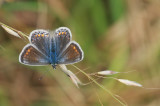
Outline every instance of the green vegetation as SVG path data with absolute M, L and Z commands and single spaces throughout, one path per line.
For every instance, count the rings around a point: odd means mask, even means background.
M 30 33 L 32 30 L 41 29 L 53 30 L 59 27 L 64 26 L 68 27 L 72 30 L 73 39 L 80 44 L 84 52 L 85 58 L 81 63 L 74 64 L 82 70 L 88 68 L 90 69 L 84 70 L 87 73 L 91 73 L 104 70 L 111 70 L 121 72 L 131 71 L 135 70 L 134 72 L 114 75 L 111 77 L 122 78 L 132 80 L 140 83 L 146 87 L 151 88 L 157 88 L 160 86 L 159 81 L 160 71 L 160 41 L 159 43 L 160 35 L 160 26 L 159 10 L 160 1 L 146 1 L 142 0 L 138 1 L 132 0 L 127 1 L 125 0 L 43 0 L 2 0 L 0 3 L 0 22 L 26 33 Z M 33 106 L 82 106 L 98 106 L 102 104 L 105 106 L 121 105 L 107 93 L 105 91 L 94 84 L 92 84 L 85 86 L 81 86 L 79 90 L 76 87 L 66 75 L 57 69 L 53 70 L 50 66 L 38 67 L 25 66 L 18 62 L 18 56 L 23 47 L 28 43 L 23 40 L 8 34 L 4 29 L 0 28 L 0 101 L 0 105 L 5 106 L 15 105 L 20 106 L 26 105 Z M 114 94 L 120 95 L 126 101 L 128 105 L 151 105 L 155 106 L 160 105 L 159 98 L 159 90 L 148 90 L 140 88 L 126 86 L 112 79 L 105 79 L 97 81 Z M 84 74 L 80 73 L 76 75 L 84 82 L 90 82 Z M 74 66 L 68 66 L 68 69 L 75 73 L 79 71 Z M 38 80 L 42 76 L 42 80 Z

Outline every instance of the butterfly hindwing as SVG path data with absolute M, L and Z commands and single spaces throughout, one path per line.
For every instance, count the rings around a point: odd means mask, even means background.
M 58 64 L 71 64 L 76 63 L 84 59 L 82 58 L 84 57 L 83 52 L 79 45 L 79 44 L 74 41 L 71 41 L 63 52 L 58 58 Z
M 19 57 L 19 62 L 26 65 L 45 65 L 49 64 L 49 60 L 47 56 L 46 56 L 38 50 L 35 46 L 31 44 L 27 44 L 23 49 L 20 54 Z
M 56 46 L 56 50 L 57 54 L 61 54 L 59 53 L 62 52 L 70 41 L 71 41 L 72 37 L 72 35 L 70 29 L 69 29 L 66 27 L 61 27 L 55 30 L 55 36 Z
M 40 65 L 45 65 L 52 64 L 50 65 L 63 64 L 71 64 L 76 63 L 82 60 L 84 56 L 81 48 L 78 43 L 74 42 L 76 41 L 71 41 L 72 37 L 71 30 L 66 27 L 60 27 L 53 32 L 49 32 L 45 30 L 35 30 L 31 32 L 29 38 L 30 44 L 27 44 L 23 49 L 19 56 L 19 59 L 20 63 L 27 65 L 31 65 L 35 66 Z
M 30 43 L 36 46 L 44 55 L 49 56 L 50 48 L 50 35 L 48 31 L 44 30 L 35 30 L 31 32 L 29 37 Z

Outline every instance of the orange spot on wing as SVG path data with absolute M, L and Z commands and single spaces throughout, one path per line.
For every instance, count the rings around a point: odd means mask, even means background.
M 37 35 L 40 37 L 40 34 Z
M 43 37 L 44 37 L 44 34 L 40 35 Z
M 37 37 L 37 35 L 34 36 Z
M 25 54 L 28 55 L 28 52 Z
M 28 49 L 28 52 L 30 52 L 30 49 Z
M 60 31 L 59 34 L 60 35 L 61 35 Z
M 66 36 L 66 31 L 65 34 Z
M 64 32 L 61 33 L 64 34 Z

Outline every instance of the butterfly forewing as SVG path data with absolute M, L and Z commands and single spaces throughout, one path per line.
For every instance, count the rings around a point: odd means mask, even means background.
M 19 59 L 20 63 L 28 65 L 46 65 L 50 64 L 54 65 L 59 64 L 72 64 L 81 61 L 83 58 L 83 52 L 78 43 L 71 41 L 72 35 L 71 36 L 71 32 L 68 28 L 64 27 L 60 27 L 53 32 L 49 32 L 45 30 L 36 30 L 32 31 L 29 37 L 30 42 L 31 43 L 25 46 L 20 54 Z
M 66 48 L 67 44 L 71 41 L 71 36 L 72 38 L 71 32 L 68 28 L 64 27 L 59 27 L 61 28 L 56 29 L 55 34 L 56 48 L 56 53 L 59 54 L 61 53 L 59 52 L 61 52 Z
M 71 41 L 67 47 L 63 52 L 58 58 L 58 64 L 71 64 L 81 61 L 83 58 L 83 52 L 78 43 L 77 43 L 73 41 L 72 42 Z
M 29 44 L 25 46 L 19 56 L 19 59 L 20 63 L 28 65 L 45 65 L 49 64 L 49 60 L 47 56 L 46 56 L 37 49 L 34 45 L 30 44 Z
M 32 31 L 29 38 L 31 43 L 31 44 L 35 45 L 38 49 L 39 50 L 45 55 L 49 57 L 50 53 L 50 36 L 48 31 L 44 30 L 36 30 Z

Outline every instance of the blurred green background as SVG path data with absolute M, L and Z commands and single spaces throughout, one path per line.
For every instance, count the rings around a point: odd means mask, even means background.
M 114 77 L 132 80 L 140 83 L 149 88 L 160 88 L 160 19 L 160 1 L 156 0 L 0 0 L 0 21 L 16 29 L 29 34 L 32 30 L 39 29 L 46 29 L 53 30 L 59 27 L 64 26 L 70 28 L 73 36 L 73 40 L 77 41 L 82 47 L 85 56 L 82 62 L 75 64 L 77 66 L 81 69 L 85 69 L 89 67 L 85 72 L 90 73 L 108 69 L 111 70 L 121 72 L 136 70 L 134 72 L 123 74 L 119 74 Z M 22 49 L 27 43 L 18 38 L 8 34 L 4 29 L 0 28 L 0 106 L 101 106 L 100 100 L 104 106 L 117 106 L 121 105 L 107 93 L 105 91 L 93 84 L 82 86 L 81 85 L 79 90 L 65 74 L 58 70 L 50 70 L 50 66 L 40 67 L 26 66 L 19 63 L 18 56 Z M 160 90 L 150 90 L 134 87 L 129 87 L 111 79 L 104 79 L 98 81 L 112 92 L 123 97 L 129 106 L 156 106 L 160 105 Z M 82 74 L 76 74 L 83 82 L 88 82 L 88 78 Z M 69 69 L 75 73 L 79 71 L 68 65 Z M 42 80 L 38 80 L 42 76 Z

